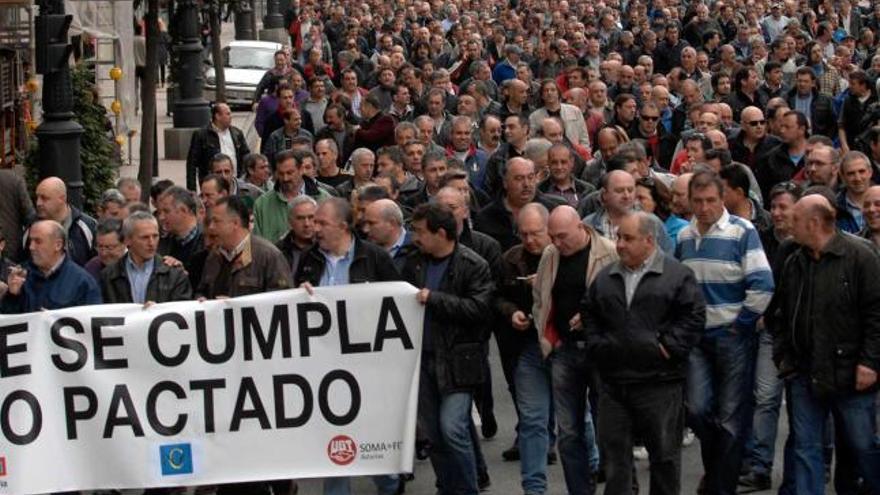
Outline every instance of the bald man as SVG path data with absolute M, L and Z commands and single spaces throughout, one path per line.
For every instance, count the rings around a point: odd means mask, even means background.
M 6 281 L 8 291 L 0 307 L 1 313 L 22 313 L 95 304 L 102 304 L 101 294 L 96 280 L 66 254 L 67 234 L 63 226 L 54 220 L 39 220 L 33 224 L 29 230 L 28 247 L 31 259 L 21 268 L 13 268 Z
M 591 369 L 584 355 L 584 334 L 580 323 L 579 304 L 589 285 L 601 269 L 617 260 L 614 243 L 583 223 L 574 208 L 565 204 L 553 210 L 548 220 L 548 232 L 552 243 L 543 252 L 533 284 L 533 315 L 543 356 L 550 357 L 553 396 L 558 426 L 558 449 L 562 464 L 568 493 L 576 494 L 593 493 L 594 489 L 592 474 L 598 470 L 598 455 L 592 423 L 585 425 L 584 417 L 591 421 L 587 398 Z
M 743 109 L 741 116 L 741 131 L 730 141 L 729 146 L 733 160 L 747 165 L 750 169 L 754 170 L 761 159 L 773 148 L 781 142 L 777 137 L 771 135 L 764 114 L 760 108 L 749 106 Z
M 512 115 L 520 115 L 527 118 L 531 112 L 528 106 L 529 90 L 529 85 L 518 79 L 509 79 L 505 84 L 507 95 L 507 100 L 501 109 L 500 115 L 502 122 L 508 117 Z
M 402 269 L 407 256 L 413 249 L 411 236 L 404 226 L 404 220 L 403 213 L 399 205 L 391 199 L 379 199 L 369 204 L 365 209 L 362 228 L 368 240 L 385 249 L 391 256 L 398 270 Z
M 42 220 L 52 220 L 62 225 L 66 234 L 66 254 L 76 264 L 83 266 L 96 254 L 95 248 L 96 220 L 68 203 L 66 186 L 62 180 L 56 177 L 49 177 L 40 182 L 36 189 L 36 203 L 37 219 Z M 27 250 L 29 239 L 29 228 L 24 235 L 24 246 Z
M 581 110 L 581 112 L 585 114 L 589 107 L 589 93 L 584 88 L 572 88 L 563 94 L 565 102 L 575 106 Z
M 874 247 L 863 240 L 841 233 L 835 226 L 835 210 L 825 197 L 818 195 L 808 195 L 798 201 L 793 210 L 792 231 L 794 239 L 800 246 L 788 259 L 784 267 L 778 292 L 778 327 L 774 357 L 781 376 L 786 378 L 791 415 L 790 421 L 794 443 L 794 492 L 800 494 L 822 494 L 824 487 L 822 425 L 830 412 L 838 423 L 837 434 L 843 437 L 869 492 L 880 493 L 880 459 L 877 455 L 875 405 L 877 374 L 880 369 L 880 267 Z

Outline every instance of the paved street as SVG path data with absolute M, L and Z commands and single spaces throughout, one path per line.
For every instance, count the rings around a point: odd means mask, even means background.
M 491 356 L 492 375 L 496 408 L 496 415 L 499 425 L 499 431 L 496 437 L 482 442 L 482 448 L 488 464 L 492 485 L 485 493 L 500 495 L 522 494 L 520 483 L 519 462 L 502 462 L 501 452 L 512 444 L 514 435 L 513 428 L 515 415 L 512 403 L 507 392 L 497 353 Z M 698 442 L 684 449 L 682 495 L 694 495 L 702 472 Z M 415 461 L 415 481 L 407 485 L 407 493 L 421 495 L 433 494 L 434 477 L 429 461 Z M 557 463 L 549 468 L 549 486 L 548 495 L 562 495 L 566 494 L 561 465 Z M 639 479 L 643 494 L 648 495 L 648 461 L 639 461 L 638 465 Z M 357 479 L 353 485 L 353 493 L 362 494 L 376 493 L 369 479 Z M 300 482 L 300 495 L 321 495 L 320 483 L 313 481 Z M 782 424 L 777 450 L 777 466 L 781 468 L 781 450 L 787 428 Z M 781 480 L 781 471 L 777 468 L 774 477 L 774 491 L 756 492 L 762 494 L 775 493 Z M 604 485 L 600 485 L 598 493 L 602 491 Z M 497 350 L 493 343 L 493 352 Z
M 506 389 L 497 354 L 493 354 L 491 360 L 497 418 L 499 425 L 499 432 L 495 438 L 483 441 L 482 446 L 489 468 L 492 485 L 486 493 L 504 495 L 521 493 L 519 462 L 502 462 L 501 453 L 513 443 L 514 410 Z M 165 160 L 163 129 L 172 125 L 170 117 L 166 116 L 166 93 L 164 89 L 157 91 L 158 115 L 158 143 L 160 162 L 160 178 L 170 178 L 177 183 L 185 182 L 185 160 Z M 685 449 L 683 459 L 683 481 L 682 494 L 693 495 L 702 473 L 698 441 Z M 415 481 L 407 485 L 407 493 L 422 495 L 434 494 L 434 477 L 429 461 L 415 461 Z M 561 464 L 549 467 L 549 495 L 560 495 L 565 493 Z M 774 473 L 774 491 L 778 487 L 781 476 L 781 447 L 786 435 L 787 427 L 783 416 L 778 443 L 776 469 Z M 321 485 L 318 480 L 300 481 L 300 495 L 317 495 L 321 493 Z M 246 131 L 252 119 L 252 113 L 240 110 L 233 112 L 233 124 Z M 371 494 L 376 492 L 368 478 L 354 480 L 352 493 Z M 133 142 L 135 153 L 135 164 L 121 166 L 120 176 L 137 176 L 137 154 L 140 132 Z M 640 461 L 638 465 L 640 484 L 644 494 L 648 494 L 648 461 Z M 224 36 L 232 32 L 230 25 L 224 27 Z M 599 493 L 603 490 L 600 484 Z M 493 344 L 493 352 L 497 350 Z

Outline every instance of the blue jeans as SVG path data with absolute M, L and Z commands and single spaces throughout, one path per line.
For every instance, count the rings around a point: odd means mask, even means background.
M 755 332 L 747 330 L 735 330 L 730 328 L 717 335 L 703 337 L 690 356 L 687 385 L 687 410 L 688 420 L 694 432 L 700 440 L 707 494 L 735 495 L 744 450 L 746 422 L 750 419 L 750 396 L 753 388 L 751 381 L 755 355 Z
M 550 369 L 544 361 L 537 342 L 529 342 L 525 347 L 519 357 L 514 373 L 514 385 L 517 392 L 516 398 L 520 414 L 518 446 L 520 451 L 522 484 L 523 491 L 528 494 L 544 494 L 548 485 L 546 473 L 548 452 L 550 448 L 552 433 L 548 427 L 552 411 L 552 397 Z
M 754 391 L 755 408 L 753 416 L 752 433 L 747 449 L 749 467 L 754 473 L 771 476 L 773 464 L 783 390 L 783 383 L 778 377 L 778 371 L 772 359 L 773 347 L 773 337 L 767 330 L 760 332 L 756 364 Z
M 351 495 L 350 477 L 338 477 L 336 478 L 325 478 L 323 484 L 323 495 Z M 398 475 L 376 475 L 371 477 L 376 487 L 378 495 L 396 495 L 398 488 L 399 479 Z
M 441 394 L 438 388 L 435 359 L 426 353 L 422 357 L 419 396 L 419 421 L 424 435 L 432 444 L 430 458 L 437 480 L 436 484 L 441 495 L 475 495 L 479 493 L 477 482 L 477 464 L 471 432 L 472 422 L 470 414 L 473 401 L 472 392 L 457 392 Z
M 857 469 L 872 493 L 880 493 L 880 448 L 876 439 L 875 393 L 855 393 L 820 399 L 811 392 L 809 378 L 799 376 L 792 379 L 788 384 L 791 402 L 793 447 L 793 459 L 795 491 L 798 495 L 824 494 L 823 425 L 829 412 L 834 416 L 837 429 L 836 434 L 842 436 L 849 448 Z
M 596 492 L 591 469 L 584 469 L 592 466 L 590 452 L 597 449 L 594 429 L 588 427 L 591 423 L 587 398 L 589 377 L 591 373 L 584 350 L 573 342 L 568 342 L 556 349 L 551 356 L 551 366 L 553 397 L 558 426 L 558 450 L 569 495 L 591 495 Z M 599 459 L 595 459 L 597 468 Z

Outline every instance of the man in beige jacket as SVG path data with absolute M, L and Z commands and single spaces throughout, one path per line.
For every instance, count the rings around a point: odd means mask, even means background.
M 590 377 L 594 373 L 586 360 L 584 340 L 579 314 L 579 305 L 588 287 L 600 270 L 618 259 L 614 243 L 603 237 L 581 221 L 575 209 L 567 205 L 557 207 L 550 215 L 548 229 L 552 244 L 545 249 L 539 264 L 533 288 L 534 307 L 532 311 L 544 355 L 550 359 L 553 397 L 559 431 L 558 446 L 568 493 L 580 495 L 595 493 L 593 473 L 598 470 L 598 455 L 593 428 L 583 420 L 588 414 L 587 399 Z

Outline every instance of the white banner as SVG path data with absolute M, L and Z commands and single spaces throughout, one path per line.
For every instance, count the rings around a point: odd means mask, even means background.
M 317 288 L 314 297 L 298 289 L 218 301 L 170 303 L 143 309 L 137 305 L 103 305 L 0 317 L 0 493 L 7 495 L 86 489 L 158 487 L 264 480 L 412 472 L 424 308 L 415 301 L 416 288 L 403 282 Z

